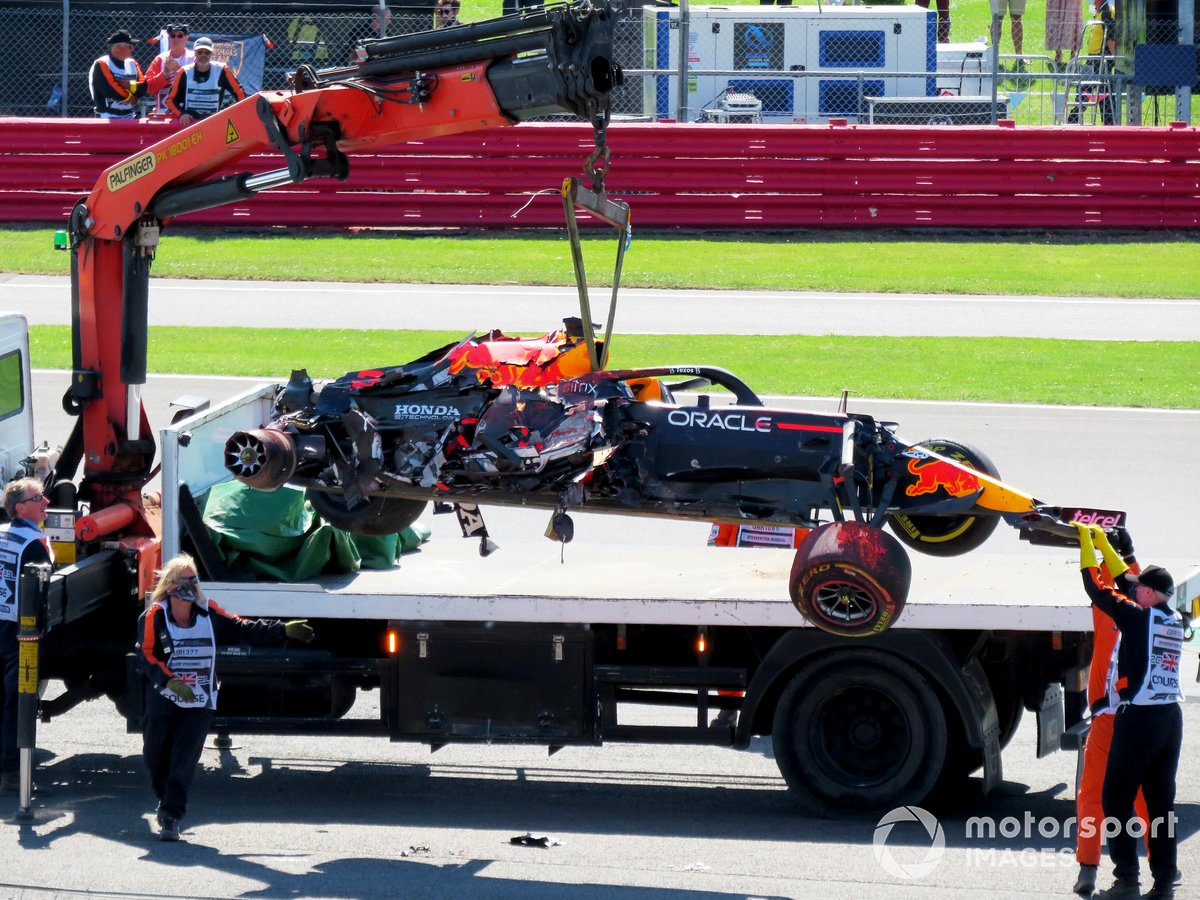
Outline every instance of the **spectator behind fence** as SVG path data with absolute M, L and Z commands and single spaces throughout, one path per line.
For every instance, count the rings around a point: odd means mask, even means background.
M 992 30 L 992 36 L 993 44 L 999 45 L 1003 34 L 1003 18 L 1007 8 L 1010 19 L 1012 40 L 1014 51 L 1018 58 L 1014 70 L 1018 72 L 1025 72 L 1025 61 L 1023 57 L 1023 24 L 1022 17 L 1025 10 L 1026 0 L 991 0 L 991 6 L 993 19 Z
M 438 29 L 453 26 L 459 24 L 458 18 L 460 7 L 460 0 L 437 0 L 434 11 L 434 28 Z
M 387 36 L 393 17 L 392 11 L 386 7 L 382 7 L 382 18 L 381 14 L 381 7 L 377 5 L 372 7 L 370 20 L 360 25 L 351 33 L 347 58 L 347 62 L 352 65 L 357 62 L 356 47 L 365 41 L 374 40 Z
M 1083 27 L 1082 10 L 1079 0 L 1046 0 L 1045 49 L 1054 53 L 1055 66 L 1061 67 L 1063 60 L 1063 52 L 1067 52 L 1069 58 L 1073 56 L 1078 46 Z
M 133 41 L 129 31 L 117 30 L 108 37 L 108 52 L 95 60 L 90 70 L 89 87 L 96 115 L 108 119 L 133 119 L 137 117 L 136 98 L 149 93 L 149 87 L 137 62 L 132 57 Z
M 1082 108 L 1093 103 L 1100 107 L 1103 125 L 1116 125 L 1118 114 L 1118 98 L 1114 89 L 1114 84 L 1109 77 L 1113 74 L 1112 59 L 1116 52 L 1115 27 L 1115 12 L 1113 0 L 1094 0 L 1094 18 L 1085 25 L 1082 41 L 1082 54 L 1085 58 L 1081 65 L 1081 70 L 1098 76 L 1096 81 L 1089 83 L 1083 80 L 1076 82 L 1076 101 L 1070 105 L 1067 124 L 1080 124 Z
M 937 0 L 937 43 L 946 43 L 950 41 L 951 20 L 950 7 L 950 0 Z M 928 9 L 930 5 L 930 0 L 915 0 L 916 5 Z
M 227 65 L 212 60 L 214 48 L 213 42 L 207 36 L 197 39 L 194 46 L 195 62 L 181 70 L 167 100 L 168 111 L 173 116 L 178 116 L 181 124 L 185 126 L 216 113 L 222 106 L 227 93 L 237 102 L 245 98 L 245 92 Z
M 167 99 L 180 71 L 195 60 L 194 52 L 188 47 L 189 27 L 185 24 L 175 23 L 166 25 L 168 46 L 166 50 L 157 55 L 146 71 L 146 80 L 155 96 L 155 115 L 166 115 L 168 111 L 166 104 Z

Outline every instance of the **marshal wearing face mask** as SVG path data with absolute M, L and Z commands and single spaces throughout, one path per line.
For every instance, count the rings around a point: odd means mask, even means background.
M 188 794 L 216 708 L 218 688 L 216 667 L 217 647 L 224 644 L 280 645 L 287 639 L 310 642 L 314 634 L 306 621 L 245 620 L 230 614 L 204 595 L 192 558 L 182 554 L 164 565 L 147 606 L 137 623 L 136 664 L 148 682 L 143 739 L 143 756 L 158 803 L 156 812 L 160 841 L 180 841 L 179 824 L 187 810 Z

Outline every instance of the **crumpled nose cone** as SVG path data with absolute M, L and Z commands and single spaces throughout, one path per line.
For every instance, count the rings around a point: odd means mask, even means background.
M 238 481 L 252 488 L 263 491 L 273 491 L 286 484 L 295 472 L 297 459 L 294 443 L 288 434 L 274 429 L 255 429 L 248 431 L 235 432 L 226 442 L 224 457 L 225 467 Z

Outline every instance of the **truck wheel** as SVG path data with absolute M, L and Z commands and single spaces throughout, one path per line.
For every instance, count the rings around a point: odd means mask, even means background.
M 309 489 L 305 495 L 319 516 L 326 522 L 336 528 L 353 533 L 370 536 L 380 536 L 400 532 L 415 522 L 426 507 L 426 501 L 391 498 L 373 498 L 362 501 L 350 510 L 346 508 L 344 495 Z
M 797 549 L 789 581 L 791 598 L 798 611 L 812 624 L 828 632 L 847 637 L 862 637 L 883 632 L 897 619 L 904 607 L 911 578 L 911 565 L 906 553 L 895 539 L 880 529 L 858 522 L 835 522 L 821 526 L 808 534 Z
M 912 548 L 927 555 L 946 557 L 961 555 L 976 549 L 987 540 L 999 524 L 999 517 L 971 515 L 941 516 L 893 514 L 888 516 L 888 522 L 900 541 Z M 964 443 L 943 439 L 933 439 L 921 442 L 920 446 L 957 461 L 970 468 L 999 479 L 999 473 L 996 467 L 982 451 Z M 923 496 L 927 500 L 946 499 L 952 496 L 945 487 L 940 486 Z
M 772 738 L 775 758 L 789 788 L 808 809 L 830 816 L 875 812 L 921 802 L 935 785 L 945 764 L 948 742 L 946 717 L 937 695 L 924 676 L 911 665 L 891 655 L 873 650 L 850 650 L 808 664 L 796 673 L 781 697 L 775 713 Z

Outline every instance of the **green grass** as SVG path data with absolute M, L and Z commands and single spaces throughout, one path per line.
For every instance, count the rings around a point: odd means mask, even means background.
M 636 235 L 624 263 L 623 286 L 635 287 L 939 293 L 1186 298 L 1197 297 L 1200 243 L 1194 236 L 1036 233 L 992 239 L 988 236 L 912 235 L 890 238 L 885 234 L 807 232 L 794 235 L 738 237 Z M 301 231 L 239 235 L 173 231 L 163 240 L 153 268 L 156 277 L 373 282 L 562 285 L 573 283 L 568 243 L 560 232 L 521 236 L 374 234 L 332 235 Z M 69 255 L 52 251 L 50 228 L 0 229 L 4 249 L 0 270 L 36 274 L 69 274 Z M 585 240 L 589 278 L 593 284 L 607 283 L 611 276 L 616 240 L 608 237 Z
M 915 399 L 1188 408 L 1200 408 L 1200 382 L 1195 377 L 1197 357 L 1195 344 L 1178 343 L 1062 341 L 1003 338 L 960 339 L 803 336 L 674 336 L 616 335 L 610 368 L 674 364 L 706 364 L 728 368 L 761 394 L 831 396 L 847 388 L 866 396 Z M 285 377 L 292 366 L 305 366 L 314 377 L 331 377 L 368 366 L 400 364 L 462 336 L 460 332 L 267 329 L 152 327 L 148 365 L 152 372 Z M 70 368 L 70 334 L 67 326 L 33 326 L 31 357 L 35 367 Z

